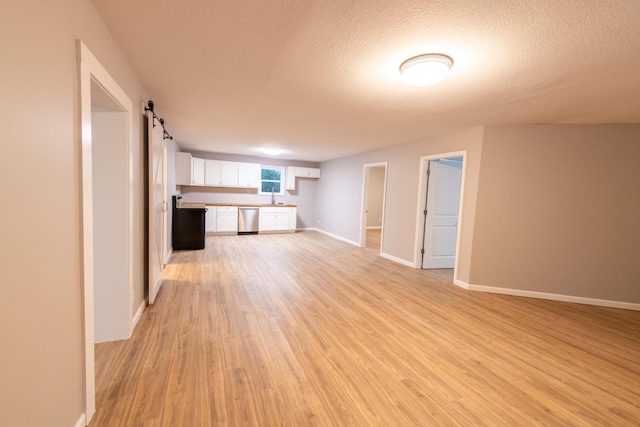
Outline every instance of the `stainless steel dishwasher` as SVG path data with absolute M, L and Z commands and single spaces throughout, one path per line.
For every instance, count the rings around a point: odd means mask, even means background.
M 238 207 L 238 234 L 258 234 L 259 228 L 259 207 Z

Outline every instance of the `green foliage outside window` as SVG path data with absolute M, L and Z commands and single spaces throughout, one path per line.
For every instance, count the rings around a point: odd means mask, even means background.
M 272 191 L 276 194 L 281 194 L 282 184 L 283 172 L 282 168 L 276 167 L 263 166 L 261 170 L 261 186 L 260 193 L 271 193 Z

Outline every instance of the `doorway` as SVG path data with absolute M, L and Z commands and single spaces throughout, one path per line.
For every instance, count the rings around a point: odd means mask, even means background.
M 454 269 L 454 279 L 456 275 L 460 242 L 460 220 L 462 213 L 462 204 L 464 188 L 465 162 L 466 152 L 456 152 L 430 156 L 422 157 L 421 160 L 417 223 L 415 267 L 419 269 Z
M 365 164 L 363 171 L 363 185 L 362 208 L 360 240 L 360 247 L 367 247 L 374 248 L 382 253 L 383 241 L 383 232 L 385 204 L 386 188 L 387 162 L 372 163 Z
M 94 347 L 96 339 L 108 340 L 129 338 L 132 330 L 133 312 L 132 304 L 133 286 L 133 218 L 132 139 L 133 105 L 131 101 L 82 42 L 77 40 L 81 127 L 80 131 L 81 203 L 83 268 L 85 381 L 84 412 L 87 425 L 95 412 L 95 370 Z

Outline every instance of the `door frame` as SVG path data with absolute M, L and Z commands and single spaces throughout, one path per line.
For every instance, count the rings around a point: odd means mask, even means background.
M 456 236 L 456 245 L 453 283 L 458 282 L 458 277 L 459 257 L 461 241 L 461 232 L 464 225 L 463 221 L 465 185 L 466 179 L 467 155 L 467 150 L 450 152 L 424 156 L 420 157 L 420 165 L 419 186 L 417 199 L 416 228 L 414 259 L 414 268 L 421 269 L 420 259 L 422 244 L 422 238 L 424 234 L 424 217 L 423 212 L 425 208 L 427 178 L 426 173 L 428 166 L 428 162 L 432 160 L 455 157 L 462 157 L 462 167 L 459 208 L 458 213 L 458 224 Z
M 383 193 L 382 214 L 381 239 L 380 246 L 380 253 L 382 253 L 384 238 L 386 203 L 387 182 L 388 170 L 388 164 L 387 160 L 382 162 L 368 163 L 363 164 L 363 178 L 362 195 L 361 199 L 362 203 L 360 225 L 359 247 L 366 247 L 366 216 L 369 186 L 368 169 L 378 167 L 384 167 L 385 172 L 384 177 Z
M 133 293 L 133 157 L 132 149 L 133 133 L 133 103 L 81 40 L 76 41 L 78 65 L 80 120 L 80 133 L 81 203 L 81 218 L 82 224 L 81 237 L 83 257 L 82 270 L 83 294 L 85 377 L 84 400 L 84 409 L 87 425 L 95 412 L 95 368 L 94 339 L 94 305 L 93 200 L 92 178 L 93 174 L 92 157 L 92 134 L 91 117 L 92 111 L 91 82 L 95 83 L 119 105 L 125 113 L 127 130 L 125 140 L 127 156 L 126 163 L 128 188 L 126 200 L 128 220 L 127 239 L 127 307 L 128 315 L 127 324 L 129 337 L 131 335 L 133 324 L 133 309 L 131 300 Z

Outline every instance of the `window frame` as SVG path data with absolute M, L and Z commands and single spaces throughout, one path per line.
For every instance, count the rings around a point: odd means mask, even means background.
M 265 192 L 262 191 L 263 186 L 263 182 L 278 182 L 275 180 L 262 180 L 262 171 L 266 169 L 267 170 L 278 170 L 280 173 L 280 191 L 273 194 L 278 195 L 284 195 L 285 187 L 285 166 L 261 165 L 260 170 L 260 182 L 258 190 L 258 195 L 272 195 L 271 191 Z

